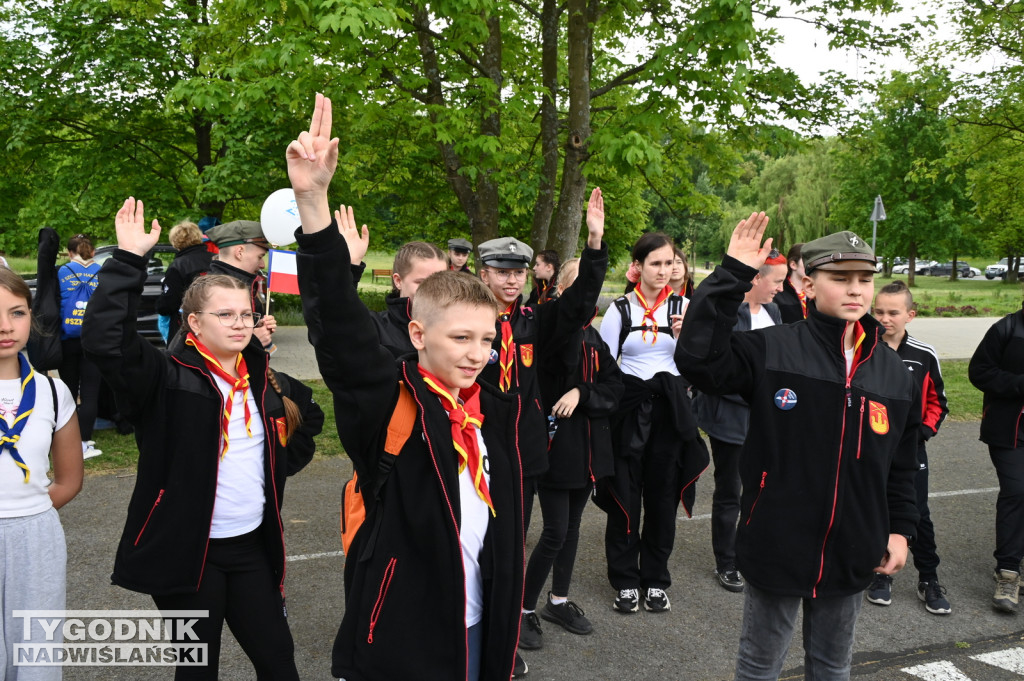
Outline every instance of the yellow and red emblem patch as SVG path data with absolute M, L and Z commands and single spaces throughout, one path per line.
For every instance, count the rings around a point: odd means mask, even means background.
M 883 435 L 887 434 L 889 430 L 889 421 L 886 407 L 882 404 L 874 401 L 869 401 L 869 423 L 871 428 L 876 434 Z
M 534 359 L 534 348 L 533 344 L 524 344 L 519 346 L 521 359 L 524 366 L 531 367 Z
M 287 423 L 286 418 L 282 417 L 274 418 L 277 432 L 278 438 L 282 446 L 287 446 Z

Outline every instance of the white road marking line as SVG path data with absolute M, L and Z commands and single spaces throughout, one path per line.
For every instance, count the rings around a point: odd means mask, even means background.
M 972 681 L 962 673 L 950 662 L 946 661 L 939 661 L 901 669 L 901 671 L 916 677 L 930 681 Z
M 978 494 L 996 492 L 1000 491 L 998 487 L 993 487 L 989 488 L 982 488 L 961 490 L 944 492 L 933 492 L 929 493 L 928 497 L 944 497 L 965 495 L 972 494 Z
M 1024 649 L 1020 648 L 1008 649 L 974 656 L 970 658 L 993 666 L 1020 674 L 1024 674 Z
M 335 557 L 344 555 L 343 551 L 333 551 L 329 552 L 325 552 L 287 556 L 286 559 L 287 562 L 293 562 L 323 558 Z
M 990 488 L 978 488 L 939 492 L 933 492 L 929 493 L 929 498 L 948 497 L 977 494 L 990 493 L 999 491 L 999 487 L 992 487 Z M 678 517 L 678 521 L 694 521 L 711 519 L 711 513 L 705 514 L 695 515 L 689 518 L 683 514 Z

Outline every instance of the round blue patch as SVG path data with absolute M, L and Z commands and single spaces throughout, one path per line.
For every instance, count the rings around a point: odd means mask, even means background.
M 781 410 L 787 411 L 793 408 L 797 405 L 797 394 L 791 389 L 784 388 L 777 391 L 774 396 L 775 405 Z
M 488 364 L 493 364 L 499 361 L 499 354 L 497 350 L 492 348 L 490 352 L 490 355 L 488 360 Z

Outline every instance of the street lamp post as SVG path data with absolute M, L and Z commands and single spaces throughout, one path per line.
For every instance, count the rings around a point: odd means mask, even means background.
M 877 227 L 878 221 L 884 221 L 886 217 L 885 209 L 880 195 L 877 195 L 874 204 L 870 219 L 873 223 L 872 242 L 872 251 L 876 253 Z

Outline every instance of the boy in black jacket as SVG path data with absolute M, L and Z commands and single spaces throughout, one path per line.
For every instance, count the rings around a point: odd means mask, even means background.
M 304 313 L 321 372 L 334 397 L 337 429 L 365 490 L 373 489 L 396 403 L 410 394 L 416 409 L 416 422 L 379 492 L 379 502 L 366 493 L 367 517 L 350 545 L 345 568 L 346 609 L 332 653 L 332 675 L 354 681 L 402 679 L 491 681 L 506 680 L 512 675 L 520 617 L 524 561 L 521 472 L 516 436 L 520 406 L 519 399 L 475 382 L 489 356 L 498 304 L 479 280 L 464 273 L 440 272 L 424 280 L 414 299 L 409 334 L 419 361 L 395 361 L 384 347 L 352 283 L 348 239 L 359 241 L 352 224 L 342 236 L 330 213 L 326 193 L 337 163 L 337 138 L 331 139 L 331 101 L 318 94 L 311 127 L 287 148 L 288 167 L 302 221 L 297 262 Z
M 920 396 L 898 357 L 880 344 L 880 326 L 868 314 L 873 295 L 874 257 L 869 247 L 852 232 L 839 232 L 804 245 L 805 291 L 817 303 L 805 321 L 737 334 L 732 332 L 743 293 L 770 251 L 771 239 L 760 245 L 769 218 L 760 212 L 737 224 L 725 260 L 698 288 L 687 311 L 675 357 L 680 370 L 698 389 L 711 394 L 739 393 L 750 405 L 750 431 L 759 435 L 746 441 L 739 460 L 743 489 L 736 564 L 746 580 L 744 616 L 736 673 L 736 680 L 778 678 L 801 608 L 804 618 L 805 678 L 849 678 L 855 623 L 863 600 L 860 594 L 875 573 L 892 574 L 903 567 L 918 519 L 914 491 L 917 441 L 921 418 Z

